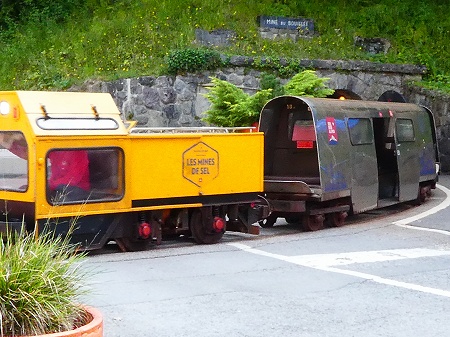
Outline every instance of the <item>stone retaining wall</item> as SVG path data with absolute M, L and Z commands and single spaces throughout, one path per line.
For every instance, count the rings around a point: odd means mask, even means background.
M 406 88 L 404 95 L 408 102 L 417 104 L 428 107 L 434 114 L 436 126 L 436 134 L 438 142 L 442 172 L 446 173 L 450 173 L 450 96 L 439 93 L 438 92 L 421 88 L 411 86 Z
M 205 111 L 210 107 L 210 102 L 203 96 L 207 91 L 211 76 L 215 76 L 234 84 L 249 93 L 253 93 L 259 89 L 261 72 L 252 68 L 254 60 L 248 57 L 235 56 L 230 59 L 232 67 L 212 72 L 205 72 L 198 74 L 154 77 L 150 76 L 118 80 L 113 82 L 102 82 L 92 81 L 86 82 L 82 87 L 70 89 L 74 91 L 107 92 L 111 94 L 124 118 L 137 120 L 139 126 L 171 127 L 184 126 L 202 126 L 206 124 L 202 120 Z M 360 61 L 300 60 L 299 64 L 304 68 L 315 69 L 319 76 L 331 78 L 327 83 L 330 88 L 337 89 L 344 89 L 355 93 L 365 100 L 377 100 L 385 91 L 392 90 L 403 95 L 407 101 L 427 106 L 434 112 L 437 126 L 437 135 L 439 142 L 443 172 L 450 172 L 450 124 L 449 97 L 411 86 L 411 82 L 421 80 L 422 76 L 426 72 L 425 68 L 412 65 L 382 64 Z M 280 65 L 287 61 L 280 59 Z

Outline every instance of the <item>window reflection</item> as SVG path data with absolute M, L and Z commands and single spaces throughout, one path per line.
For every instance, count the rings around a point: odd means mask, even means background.
M 412 120 L 406 119 L 397 119 L 396 124 L 396 126 L 397 138 L 399 142 L 411 142 L 415 140 L 414 133 L 413 123 Z
M 18 131 L 0 131 L 0 189 L 4 190 L 19 191 L 23 192 L 27 190 L 28 186 L 28 147 L 24 135 Z
M 64 149 L 52 150 L 47 157 L 47 193 L 49 202 L 53 204 L 59 204 L 117 200 L 121 198 L 123 194 L 123 180 L 122 167 L 123 155 L 121 150 L 117 148 L 99 148 L 95 149 Z
M 369 144 L 373 143 L 373 138 L 374 140 L 373 134 L 371 120 L 367 118 L 348 118 L 348 126 L 350 138 L 352 145 L 356 145 Z

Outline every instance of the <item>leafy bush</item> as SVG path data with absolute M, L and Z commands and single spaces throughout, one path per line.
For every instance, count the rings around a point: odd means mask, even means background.
M 41 234 L 36 238 L 35 233 L 21 234 L 14 232 L 6 235 L 0 239 L 0 307 L 1 317 L 0 336 L 26 336 L 71 330 L 78 324 L 86 323 L 84 310 L 77 303 L 78 298 L 85 293 L 82 286 L 85 273 L 80 270 L 79 265 L 83 255 L 76 254 L 76 246 L 70 244 L 68 238 L 55 237 L 52 233 Z
M 326 97 L 333 94 L 334 90 L 327 87 L 325 84 L 330 78 L 321 78 L 316 75 L 315 71 L 310 70 L 306 70 L 295 75 L 284 87 L 284 91 L 286 95 L 304 96 L 317 97 Z
M 289 78 L 293 76 L 299 72 L 303 70 L 303 68 L 300 64 L 299 59 L 293 58 L 284 58 L 280 52 L 280 56 L 270 57 L 265 56 L 259 57 L 254 57 L 254 61 L 252 65 L 253 68 L 263 71 L 268 71 L 276 73 L 280 78 Z
M 252 96 L 246 94 L 243 90 L 228 82 L 217 78 L 211 78 L 213 85 L 209 90 L 205 97 L 209 99 L 212 104 L 210 109 L 206 112 L 206 116 L 203 120 L 207 122 L 218 126 L 229 127 L 249 126 L 253 123 L 258 121 L 260 111 L 271 95 L 271 89 L 263 90 L 259 91 Z
M 284 88 L 281 83 L 279 79 L 274 75 L 272 74 L 263 73 L 261 74 L 260 83 L 260 88 L 263 90 L 267 89 L 271 89 L 272 90 L 271 94 L 271 98 L 272 98 L 283 95 L 284 93 Z
M 246 94 L 243 90 L 228 82 L 217 78 L 212 78 L 212 85 L 205 97 L 212 103 L 210 109 L 205 112 L 206 116 L 203 120 L 211 124 L 218 126 L 226 127 L 249 126 L 253 123 L 258 121 L 261 110 L 270 98 L 284 94 L 299 96 L 325 97 L 334 93 L 333 89 L 328 88 L 325 84 L 328 78 L 319 78 L 314 71 L 306 70 L 295 75 L 286 85 L 282 86 L 277 78 L 273 75 L 263 74 L 261 82 L 261 90 L 252 96 Z
M 205 70 L 211 70 L 216 69 L 224 65 L 224 63 L 221 58 L 220 54 L 216 51 L 208 49 L 203 49 L 187 48 L 185 49 L 177 50 L 170 52 L 167 58 L 167 62 L 168 72 L 171 74 L 176 74 L 188 72 L 195 72 Z

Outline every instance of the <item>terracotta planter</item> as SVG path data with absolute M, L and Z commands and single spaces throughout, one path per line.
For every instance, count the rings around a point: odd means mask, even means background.
M 76 329 L 69 331 L 48 334 L 37 336 L 38 337 L 103 337 L 103 317 L 101 313 L 96 309 L 92 307 L 84 306 L 84 308 L 92 319 L 89 323 Z

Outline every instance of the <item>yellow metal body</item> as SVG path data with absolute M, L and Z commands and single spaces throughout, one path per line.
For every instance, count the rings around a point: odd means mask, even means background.
M 127 163 L 130 167 L 127 178 L 130 183 L 130 192 L 134 199 L 159 198 L 171 198 L 179 196 L 201 196 L 259 191 L 263 189 L 261 178 L 262 172 L 262 134 L 250 133 L 224 133 L 222 134 L 183 134 L 150 136 L 146 135 L 132 136 L 127 144 L 129 148 L 124 152 L 128 154 Z
M 42 219 L 50 216 L 70 216 L 134 211 L 143 210 L 162 209 L 170 207 L 198 207 L 203 205 L 200 197 L 256 192 L 262 192 L 263 186 L 262 133 L 225 133 L 223 134 L 181 134 L 133 135 L 112 137 L 98 136 L 51 137 L 45 136 L 37 137 L 35 165 L 30 161 L 30 177 L 36 176 L 34 187 L 30 181 L 30 189 L 25 193 L 19 193 L 0 191 L 0 199 L 7 199 L 18 200 L 36 202 L 36 219 Z M 53 149 L 68 149 L 106 147 L 117 146 L 124 150 L 125 160 L 124 174 L 125 186 L 123 199 L 112 202 L 101 202 L 52 206 L 46 201 L 45 190 L 46 175 L 45 160 L 46 154 Z M 210 157 L 200 157 L 194 152 L 197 148 L 208 146 L 216 151 L 213 165 Z M 132 206 L 133 200 L 150 200 L 156 201 L 146 206 Z M 188 165 L 194 159 L 200 164 Z M 182 197 L 186 202 L 180 203 L 176 199 Z M 201 159 L 207 159 L 207 164 L 202 164 Z
M 0 199 L 7 203 L 23 203 L 29 214 L 33 214 L 34 220 L 59 217 L 80 217 L 97 214 L 108 214 L 181 208 L 200 207 L 206 203 L 220 205 L 232 202 L 230 195 L 256 194 L 263 191 L 263 134 L 258 132 L 243 133 L 233 132 L 184 132 L 132 133 L 133 123 L 124 123 L 110 94 L 55 92 L 34 92 L 16 91 L 12 92 L 0 92 L 0 132 L 21 132 L 25 138 L 28 149 L 27 190 L 10 190 L 0 187 Z M 97 150 L 114 148 L 119 155 L 115 192 L 118 197 L 112 199 L 54 205 L 47 196 L 48 154 L 53 150 L 69 149 Z M 0 175 L 0 181 L 5 178 Z

